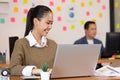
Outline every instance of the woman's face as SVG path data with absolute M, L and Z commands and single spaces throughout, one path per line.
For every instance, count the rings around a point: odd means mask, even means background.
M 37 21 L 37 25 L 36 23 L 35 28 L 37 32 L 40 36 L 46 36 L 51 29 L 52 28 L 53 20 L 53 16 L 51 12 L 47 12 L 49 13 L 44 13 L 46 14 L 42 17 L 44 18 L 41 18 L 40 22 L 38 19 Z

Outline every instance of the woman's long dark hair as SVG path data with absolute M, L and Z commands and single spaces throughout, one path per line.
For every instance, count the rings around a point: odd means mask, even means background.
M 39 5 L 33 8 L 30 8 L 27 15 L 26 29 L 25 31 L 24 38 L 27 34 L 28 36 L 28 33 L 32 30 L 34 26 L 33 19 L 36 18 L 40 21 L 43 16 L 44 18 L 45 13 L 52 12 L 52 10 L 46 6 L 42 5 Z

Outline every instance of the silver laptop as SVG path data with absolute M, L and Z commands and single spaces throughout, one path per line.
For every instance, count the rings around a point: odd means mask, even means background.
M 100 44 L 89 44 L 91 45 L 85 44 L 74 45 L 72 44 L 59 44 L 57 48 L 55 59 L 52 70 L 51 77 L 52 78 L 59 78 L 70 77 L 85 76 L 89 76 L 93 75 L 97 64 L 100 52 L 101 46 Z

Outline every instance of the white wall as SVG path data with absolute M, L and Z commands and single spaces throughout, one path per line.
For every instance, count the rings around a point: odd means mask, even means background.
M 33 5 L 43 4 L 48 6 L 53 10 L 54 14 L 54 22 L 53 27 L 49 34 L 48 33 L 48 37 L 54 40 L 59 44 L 73 44 L 74 41 L 79 38 L 83 36 L 84 36 L 84 31 L 83 26 L 85 21 L 90 20 L 96 20 L 98 33 L 97 32 L 96 38 L 97 38 L 103 41 L 104 45 L 105 43 L 105 34 L 110 31 L 109 12 L 109 0 L 4 0 L 0 0 L 0 2 L 8 2 L 8 12 L 4 13 L 0 12 L 0 20 L 3 19 L 4 19 L 4 23 L 0 21 L 0 50 L 7 50 L 7 60 L 9 60 L 9 48 L 8 37 L 11 36 L 16 36 L 23 37 L 25 28 L 25 21 L 22 20 L 25 18 L 26 18 L 26 13 L 24 13 L 24 9 L 30 9 L 28 8 L 35 6 Z M 70 18 L 69 15 L 72 11 L 76 17 Z M 62 19 L 61 20 L 57 20 L 57 18 L 59 15 Z M 12 17 L 15 18 L 15 22 L 13 21 L 12 23 L 11 19 Z M 14 12 L 14 7 L 18 7 L 18 13 L 16 9 Z M 63 26 L 66 26 L 67 30 L 63 29 Z M 3 11 L 5 8 L 3 5 L 2 7 Z M 74 25 L 72 29 L 71 26 L 71 25 Z M 13 1 L 17 1 L 18 2 L 13 2 Z M 101 14 L 101 15 L 99 14 L 100 12 Z M 22 2 L 25 1 L 27 2 Z M 82 3 L 82 7 L 81 5 Z

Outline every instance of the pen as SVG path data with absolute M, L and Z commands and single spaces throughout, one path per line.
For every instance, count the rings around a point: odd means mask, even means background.
M 116 70 L 109 67 L 106 67 L 109 69 L 117 73 L 120 73 L 120 72 Z

